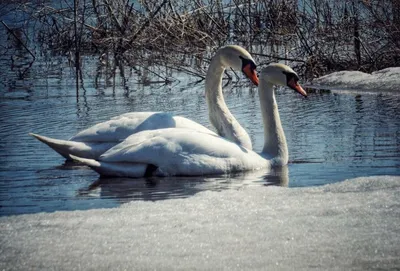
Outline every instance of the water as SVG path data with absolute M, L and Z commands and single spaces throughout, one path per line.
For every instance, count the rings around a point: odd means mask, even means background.
M 237 174 L 231 176 L 181 177 L 143 179 L 112 178 L 102 179 L 89 168 L 72 163 L 64 163 L 64 159 L 45 145 L 27 135 L 32 132 L 56 138 L 66 139 L 83 129 L 122 113 L 137 111 L 166 111 L 185 116 L 209 127 L 203 83 L 193 84 L 195 80 L 184 75 L 176 75 L 181 80 L 167 85 L 159 84 L 141 85 L 130 79 L 112 78 L 95 80 L 97 74 L 103 70 L 96 58 L 86 58 L 84 64 L 85 90 L 76 98 L 74 86 L 74 72 L 67 64 L 65 58 L 48 55 L 29 68 L 28 57 L 22 50 L 11 62 L 9 56 L 0 58 L 3 68 L 0 72 L 0 110 L 1 114 L 0 135 L 0 215 L 114 207 L 133 200 L 157 200 L 187 197 L 205 190 L 239 189 L 244 186 L 255 186 L 282 185 L 292 187 L 321 185 L 361 176 L 382 175 L 400 175 L 400 119 L 398 115 L 400 95 L 390 94 L 344 94 L 325 91 L 313 91 L 307 100 L 287 89 L 279 89 L 276 94 L 282 121 L 289 146 L 290 162 L 287 167 L 270 172 L 260 172 Z M 225 88 L 225 96 L 228 106 L 251 136 L 255 150 L 262 150 L 263 132 L 257 90 L 248 84 L 242 86 L 232 83 Z

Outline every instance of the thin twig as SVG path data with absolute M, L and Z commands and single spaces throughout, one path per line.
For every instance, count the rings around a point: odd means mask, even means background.
M 169 0 L 164 0 L 162 4 L 157 8 L 157 10 L 152 13 L 146 21 L 134 35 L 132 36 L 131 41 L 133 42 L 137 37 L 150 23 L 151 19 L 153 19 L 161 9 Z
M 274 59 L 290 61 L 295 62 L 300 62 L 304 63 L 306 62 L 305 60 L 289 58 L 285 57 L 281 57 L 272 55 L 257 53 L 253 53 L 253 52 L 250 54 L 263 57 L 275 58 Z
M 33 58 L 33 60 L 34 62 L 36 58 L 34 54 L 29 49 L 21 40 L 7 25 L 2 19 L 1 22 L 3 25 L 14 37 L 27 51 Z

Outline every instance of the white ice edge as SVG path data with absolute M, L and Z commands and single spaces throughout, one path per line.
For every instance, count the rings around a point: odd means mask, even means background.
M 271 270 L 308 270 L 313 268 L 321 270 L 378 269 L 400 269 L 400 177 L 385 176 L 352 179 L 339 183 L 317 187 L 297 188 L 268 187 L 264 188 L 250 186 L 242 189 L 219 192 L 202 192 L 186 199 L 173 199 L 151 202 L 137 201 L 125 204 L 120 208 L 48 213 L 0 217 L 0 270 L 46 270 L 50 269 L 65 270 L 133 270 L 152 269 L 169 270 L 173 269 L 244 270 L 254 269 Z
M 375 92 L 391 92 L 400 93 L 400 67 L 391 67 L 371 73 L 372 74 L 365 73 L 358 71 L 345 71 L 335 72 L 315 79 L 306 85 L 306 86 L 314 88 L 326 88 L 336 90 L 355 90 Z

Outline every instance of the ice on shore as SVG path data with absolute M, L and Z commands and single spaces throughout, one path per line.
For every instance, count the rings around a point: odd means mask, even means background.
M 333 87 L 334 89 L 349 90 L 362 90 L 375 91 L 396 92 L 400 92 L 400 67 L 392 67 L 381 70 L 374 72 L 371 74 L 365 73 L 358 71 L 345 71 L 335 72 L 321 77 L 313 80 L 309 85 L 310 87 L 327 88 Z
M 189 269 L 226 270 L 343 270 L 400 269 L 400 177 L 386 176 L 353 179 L 339 183 L 317 187 L 299 188 L 265 187 L 250 186 L 219 192 L 204 191 L 186 199 L 171 199 L 153 202 L 137 201 L 125 204 L 118 208 L 36 214 L 4 217 L 0 218 L 1 237 L 0 270 L 7 270 L 156 270 Z

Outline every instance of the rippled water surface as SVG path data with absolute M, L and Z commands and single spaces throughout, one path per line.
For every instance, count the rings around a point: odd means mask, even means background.
M 320 185 L 360 176 L 381 175 L 400 175 L 400 96 L 395 94 L 345 94 L 322 91 L 311 92 L 307 100 L 287 89 L 278 89 L 277 99 L 289 147 L 290 161 L 288 167 L 270 172 L 255 172 L 228 176 L 133 179 L 118 178 L 100 179 L 97 174 L 86 167 L 71 163 L 64 164 L 64 159 L 45 145 L 27 134 L 32 132 L 56 138 L 66 139 L 83 129 L 122 113 L 137 111 L 167 111 L 185 116 L 209 127 L 202 83 L 192 85 L 191 79 L 184 75 L 179 76 L 181 81 L 169 85 L 155 84 L 144 86 L 130 79 L 123 88 L 120 79 L 100 80 L 95 84 L 96 61 L 87 58 L 85 64 L 85 89 L 77 98 L 75 94 L 73 70 L 68 67 L 64 58 L 53 58 L 51 62 L 37 62 L 28 70 L 24 60 L 25 54 L 14 61 L 12 69 L 4 68 L 0 73 L 0 116 L 0 215 L 111 207 L 133 200 L 159 200 L 169 198 L 188 197 L 200 191 L 211 190 L 238 189 L 247 185 L 260 186 L 260 190 L 273 183 L 292 187 Z M 262 150 L 263 132 L 257 92 L 254 87 L 231 84 L 225 88 L 226 101 L 232 112 L 251 135 L 255 150 Z M 10 58 L 0 59 L 0 63 L 10 64 Z

